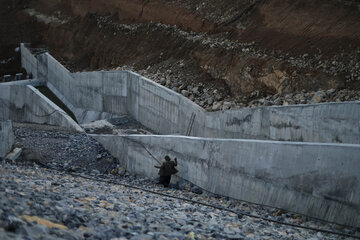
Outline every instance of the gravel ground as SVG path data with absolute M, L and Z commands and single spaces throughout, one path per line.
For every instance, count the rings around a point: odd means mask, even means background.
M 109 174 L 116 165 L 117 160 L 112 158 L 101 146 L 85 134 L 67 132 L 58 128 L 24 124 L 15 124 L 16 146 L 32 148 L 32 155 L 26 152 L 16 163 L 1 162 L 0 167 L 0 239 L 111 239 L 115 238 L 130 239 L 313 239 L 346 239 L 345 237 L 282 225 L 244 216 L 240 218 L 235 214 L 208 207 L 125 187 L 69 175 L 65 170 L 79 174 L 136 186 L 175 196 L 187 198 L 255 215 L 259 215 L 276 220 L 351 234 L 360 235 L 359 229 L 349 228 L 313 220 L 301 215 L 218 196 L 204 191 L 184 181 L 167 188 L 157 185 L 154 180 L 132 175 L 125 171 Z M 40 167 L 44 164 L 49 165 L 62 172 Z M 30 157 L 38 152 L 40 157 Z M 86 166 L 73 168 L 82 164 Z
M 284 226 L 246 217 L 239 218 L 234 214 L 195 204 L 191 204 L 178 200 L 120 186 L 87 180 L 35 166 L 23 166 L 9 165 L 2 163 L 0 174 L 0 202 L 0 239 L 110 239 L 114 238 L 131 239 L 314 239 L 340 239 L 339 236 Z M 181 196 L 182 192 L 178 190 L 166 190 L 162 191 L 174 193 Z

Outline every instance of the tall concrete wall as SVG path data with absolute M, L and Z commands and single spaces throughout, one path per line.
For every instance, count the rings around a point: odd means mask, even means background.
M 28 71 L 35 72 L 44 79 L 48 81 L 48 86 L 75 114 L 79 122 L 90 122 L 106 116 L 125 114 L 130 115 L 147 127 L 160 134 L 185 134 L 189 124 L 191 116 L 195 115 L 191 136 L 222 138 L 264 139 L 288 141 L 350 143 L 360 143 L 360 102 L 338 103 L 329 103 L 310 105 L 280 106 L 253 108 L 208 113 L 185 97 L 166 88 L 135 73 L 123 71 L 109 72 L 99 72 L 71 73 L 51 56 L 47 53 L 36 56 L 37 64 L 29 64 L 25 66 Z M 33 62 L 34 60 L 30 52 L 22 44 L 23 54 L 24 62 Z
M 37 79 L 38 77 L 38 62 L 36 58 L 30 51 L 27 47 L 27 44 L 23 44 L 23 42 L 20 46 L 21 52 L 21 63 L 23 68 L 26 69 L 26 70 L 29 75 L 31 73 L 33 77 Z
M 0 119 L 6 120 L 10 120 L 18 122 L 25 122 L 60 126 L 79 131 L 83 131 L 82 128 L 61 109 L 56 105 L 45 97 L 35 88 L 29 85 L 14 85 L 0 84 Z
M 9 153 L 11 151 L 14 141 L 14 137 L 12 128 L 12 124 L 11 121 L 8 121 L 0 120 L 0 158 L 4 158 L 8 152 Z
M 150 149 L 152 154 L 161 160 L 167 154 L 178 159 L 179 176 L 211 192 L 234 198 L 276 207 L 337 223 L 360 227 L 360 158 L 360 145 L 342 144 L 301 143 L 249 140 L 212 139 L 174 136 L 118 136 L 94 135 L 93 137 L 101 143 L 117 157 L 129 171 L 153 178 L 157 177 L 157 170 L 153 167 L 158 163 L 150 156 L 145 148 Z

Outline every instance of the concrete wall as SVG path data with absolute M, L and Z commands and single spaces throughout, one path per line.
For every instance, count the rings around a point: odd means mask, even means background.
M 29 74 L 31 73 L 33 77 L 37 79 L 38 77 L 38 61 L 36 58 L 30 51 L 27 47 L 27 44 L 23 44 L 23 42 L 20 46 L 21 52 L 21 63 L 23 68 L 26 69 L 27 73 Z
M 165 134 L 185 134 L 192 114 L 196 114 L 191 136 L 222 138 L 263 139 L 289 141 L 351 143 L 356 144 L 360 143 L 360 102 L 336 103 L 324 103 L 324 104 L 250 108 L 245 108 L 238 110 L 224 111 L 208 113 L 186 98 L 166 88 L 135 73 L 123 71 L 109 72 L 99 72 L 71 73 L 51 56 L 47 53 L 36 56 L 36 61 L 23 44 L 22 47 L 23 65 L 29 72 L 37 72 L 39 77 L 48 81 L 47 85 L 74 113 L 79 123 L 84 123 L 115 115 L 128 114 L 156 133 Z
M 12 128 L 12 124 L 11 121 L 8 121 L 0 120 L 0 158 L 4 158 L 8 152 L 9 153 L 11 151 L 14 141 L 14 137 Z
M 115 156 L 120 159 L 128 171 L 154 178 L 157 177 L 157 170 L 153 166 L 158 163 L 150 156 L 144 147 L 160 160 L 167 154 L 178 159 L 179 176 L 211 192 L 230 197 L 247 201 L 276 207 L 337 223 L 360 227 L 360 145 L 342 144 L 301 143 L 249 140 L 212 139 L 176 136 L 118 136 L 94 135 L 93 137 L 101 143 Z
M 82 128 L 61 109 L 56 105 L 45 97 L 35 88 L 29 85 L 12 85 L 0 84 L 0 119 L 5 120 L 10 120 L 18 122 L 25 122 L 60 126 L 79 131 L 83 131 Z

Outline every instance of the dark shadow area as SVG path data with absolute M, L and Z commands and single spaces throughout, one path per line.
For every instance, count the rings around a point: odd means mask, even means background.
M 55 104 L 61 108 L 63 110 L 77 123 L 78 123 L 74 114 L 57 96 L 48 88 L 45 86 L 39 86 L 41 87 L 36 87 L 40 92 Z

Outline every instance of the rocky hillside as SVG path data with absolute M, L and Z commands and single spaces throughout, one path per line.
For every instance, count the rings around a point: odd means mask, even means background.
M 271 1 L 259 0 L 227 0 L 223 1 L 207 0 L 200 1 L 182 0 L 118 0 L 98 1 L 50 0 L 44 1 L 21 0 L 12 2 L 2 1 L 11 11 L 5 10 L 7 17 L 2 21 L 1 30 L 9 34 L 6 42 L 1 42 L 1 59 L 8 58 L 14 47 L 21 41 L 32 41 L 34 45 L 46 48 L 69 68 L 74 71 L 108 69 L 129 69 L 140 73 L 188 97 L 209 111 L 247 106 L 301 104 L 334 101 L 360 100 L 360 2 L 356 1 L 318 0 Z M 11 17 L 16 20 L 11 26 L 5 22 Z

